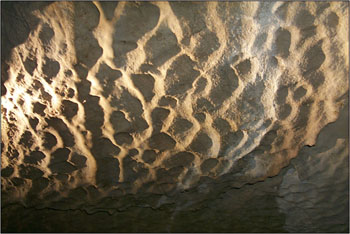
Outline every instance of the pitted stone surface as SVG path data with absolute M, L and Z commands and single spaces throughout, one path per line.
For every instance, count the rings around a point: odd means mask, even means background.
M 347 209 L 348 205 L 348 152 L 347 117 L 348 105 L 348 3 L 341 2 L 119 2 L 55 2 L 51 3 L 1 3 L 4 20 L 2 49 L 1 139 L 3 230 L 7 231 L 130 232 L 256 232 L 310 232 L 347 232 L 349 228 Z M 29 211 L 36 215 L 54 215 L 58 220 L 49 218 L 50 228 L 25 216 Z M 64 224 L 65 215 L 77 217 L 71 226 Z M 143 222 L 131 225 L 131 217 L 142 218 Z M 83 226 L 78 224 L 84 220 L 91 220 Z M 217 220 L 206 222 L 214 216 Z

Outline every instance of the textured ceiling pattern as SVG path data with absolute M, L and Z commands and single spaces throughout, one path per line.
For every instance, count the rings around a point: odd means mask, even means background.
M 348 200 L 348 135 L 343 132 L 347 129 L 348 69 L 348 2 L 269 3 L 243 2 L 57 2 L 52 4 L 27 3 L 23 5 L 3 4 L 4 23 L 2 44 L 3 48 L 1 114 L 2 203 L 4 207 L 12 203 L 21 204 L 34 212 L 51 213 L 50 209 L 72 212 L 82 220 L 107 212 L 107 220 L 117 216 L 120 221 L 109 225 L 103 223 L 85 227 L 87 231 L 201 231 L 205 230 L 218 231 L 309 231 L 348 230 L 347 212 Z M 147 219 L 138 225 L 129 224 L 131 217 L 163 217 L 168 217 L 158 223 Z M 40 226 L 30 229 L 23 220 L 22 231 L 31 230 L 55 231 L 63 227 L 56 223 L 58 229 Z M 321 211 L 330 211 L 331 222 L 324 224 Z M 8 214 L 6 221 L 9 230 L 15 226 L 15 218 Z M 210 222 L 205 225 L 206 214 L 218 217 L 217 224 Z M 187 218 L 198 222 L 192 230 L 186 223 Z M 331 188 L 333 180 L 340 180 L 337 188 Z M 64 230 L 77 231 L 79 227 L 73 225 Z M 256 214 L 256 225 L 250 225 Z M 145 227 L 153 222 L 153 229 Z M 56 213 L 61 220 L 64 214 Z M 4 61 L 5 51 L 9 57 Z

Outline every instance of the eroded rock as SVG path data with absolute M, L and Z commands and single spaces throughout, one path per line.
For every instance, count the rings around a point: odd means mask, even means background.
M 348 101 L 348 4 L 341 2 L 201 2 L 55 2 L 44 4 L 31 2 L 26 4 L 2 3 L 2 50 L 1 140 L 2 180 L 2 231 L 15 232 L 244 232 L 344 232 L 349 231 L 348 208 Z

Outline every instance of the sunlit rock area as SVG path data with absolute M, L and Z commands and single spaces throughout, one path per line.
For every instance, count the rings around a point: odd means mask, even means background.
M 1 232 L 342 232 L 349 233 L 349 137 L 348 133 L 349 15 L 349 2 L 239 2 L 7 2 L 1 1 Z

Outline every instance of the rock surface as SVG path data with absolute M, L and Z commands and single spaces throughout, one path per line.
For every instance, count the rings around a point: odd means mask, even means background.
M 349 4 L 344 2 L 94 2 L 12 3 L 2 1 L 2 38 L 1 141 L 2 231 L 9 232 L 349 232 L 348 84 L 349 44 L 348 18 Z

